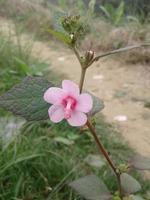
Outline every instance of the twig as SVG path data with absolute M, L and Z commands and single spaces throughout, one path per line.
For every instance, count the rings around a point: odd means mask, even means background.
M 149 47 L 150 45 L 150 43 L 146 43 L 142 44 L 130 46 L 123 48 L 122 48 L 115 50 L 107 52 L 96 57 L 88 64 L 88 67 L 94 62 L 98 61 L 100 58 L 115 54 L 124 52 L 138 48 L 145 47 Z

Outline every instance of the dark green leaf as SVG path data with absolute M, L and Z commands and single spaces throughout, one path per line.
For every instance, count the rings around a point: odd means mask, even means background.
M 136 169 L 143 170 L 150 170 L 150 158 L 148 158 L 140 156 L 135 156 L 131 161 L 130 165 L 132 165 L 130 166 Z
M 73 188 L 78 194 L 88 200 L 106 200 L 111 199 L 111 197 L 110 193 L 105 185 L 99 178 L 94 175 L 90 175 L 86 176 L 77 180 L 76 180 L 69 184 L 69 186 Z
M 121 176 L 121 184 L 122 188 L 125 193 L 130 194 L 135 193 L 141 190 L 141 186 L 139 182 L 131 176 L 130 175 L 126 173 L 122 173 Z
M 7 92 L 0 97 L 0 107 L 12 112 L 17 115 L 20 115 L 26 119 L 30 121 L 39 120 L 44 120 L 48 118 L 48 109 L 50 105 L 46 103 L 43 99 L 43 95 L 46 89 L 53 86 L 52 83 L 49 82 L 40 77 L 26 77 L 21 83 L 15 86 Z
M 71 43 L 71 37 L 68 35 L 62 32 L 60 32 L 50 29 L 48 29 L 48 32 L 56 38 L 61 41 L 68 45 L 72 44 Z
M 87 114 L 90 116 L 92 116 L 99 112 L 104 108 L 104 104 L 102 100 L 90 93 L 88 93 L 92 96 L 93 100 L 93 106 L 92 110 Z

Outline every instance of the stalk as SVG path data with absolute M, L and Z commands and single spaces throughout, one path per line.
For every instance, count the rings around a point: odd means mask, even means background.
M 117 179 L 119 194 L 121 199 L 123 199 L 123 195 L 121 185 L 120 175 L 121 175 L 119 171 L 118 171 L 116 166 L 114 164 L 107 152 L 97 135 L 96 131 L 94 127 L 90 121 L 89 119 L 88 119 L 86 124 L 96 143 L 100 151 L 103 155 L 107 161 L 109 165 L 113 171 Z M 86 67 L 84 63 L 83 64 L 81 58 L 76 48 L 74 47 L 73 49 L 76 56 L 81 66 L 81 70 L 80 83 L 79 85 L 80 89 L 80 93 L 82 93 L 85 78 L 87 67 L 88 69 L 89 65 L 88 63 Z

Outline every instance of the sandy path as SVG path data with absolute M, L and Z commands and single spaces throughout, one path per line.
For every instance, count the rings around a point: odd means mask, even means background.
M 96 95 L 103 99 L 105 103 L 105 107 L 103 111 L 102 111 L 108 121 L 114 124 L 120 131 L 125 139 L 129 144 L 133 148 L 141 155 L 150 156 L 150 109 L 144 107 L 144 101 L 150 99 L 150 71 L 149 74 L 145 67 L 140 64 L 136 65 L 126 65 L 122 62 L 118 60 L 113 59 L 112 57 L 108 57 L 108 58 L 101 60 L 101 62 L 95 64 L 88 70 L 87 75 L 85 82 L 85 88 L 92 92 Z M 52 65 L 52 69 L 56 72 L 65 74 L 72 79 L 77 82 L 79 81 L 80 68 L 78 63 L 75 57 L 72 53 L 65 50 L 62 47 L 58 49 L 51 47 L 50 48 L 51 44 L 35 41 L 33 42 L 32 38 L 25 34 L 21 35 L 21 41 L 24 43 L 33 43 L 33 47 L 32 54 L 37 57 L 47 61 Z M 11 35 L 16 39 L 14 28 L 11 22 L 0 18 L 0 24 L 2 32 L 6 34 L 11 31 Z M 128 119 L 125 121 L 118 121 L 113 118 L 119 115 L 125 115 Z

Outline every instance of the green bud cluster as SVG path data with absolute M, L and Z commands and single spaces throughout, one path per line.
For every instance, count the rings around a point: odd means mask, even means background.
M 72 40 L 74 43 L 78 40 L 81 40 L 83 37 L 84 39 L 84 37 L 89 30 L 89 27 L 82 22 L 80 18 L 80 15 L 71 15 L 73 16 L 69 16 L 62 18 L 61 22 L 64 29 L 70 36 Z
M 129 166 L 126 164 L 121 164 L 118 166 L 118 170 L 122 173 L 124 173 L 128 171 Z

